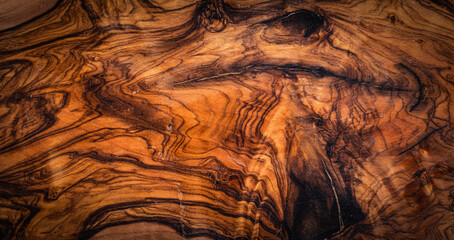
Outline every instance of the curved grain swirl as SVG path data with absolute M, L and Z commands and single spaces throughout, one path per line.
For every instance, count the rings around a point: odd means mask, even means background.
M 454 237 L 454 156 L 453 105 L 454 7 L 450 1 L 233 1 L 207 0 L 199 1 L 103 0 L 61 0 L 47 13 L 21 25 L 0 32 L 0 234 L 5 239 L 141 239 L 185 238 L 204 239 L 448 239 Z

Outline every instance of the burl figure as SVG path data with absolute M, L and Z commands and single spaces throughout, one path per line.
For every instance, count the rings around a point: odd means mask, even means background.
M 48 0 L 36 8 L 28 2 L 14 8 L 15 0 L 1 2 L 5 7 L 0 16 L 13 16 L 0 25 L 0 133 L 0 234 L 2 239 L 284 239 L 454 239 L 454 2 L 447 0 L 260 1 L 238 0 L 169 1 L 151 0 Z

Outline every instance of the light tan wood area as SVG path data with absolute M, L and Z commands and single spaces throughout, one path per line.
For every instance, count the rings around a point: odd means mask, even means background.
M 454 69 L 454 9 L 451 1 L 241 1 L 61 0 L 53 8 L 51 4 L 30 21 L 23 19 L 1 24 L 6 28 L 21 24 L 0 32 L 0 234 L 4 239 L 348 239 L 454 239 Z

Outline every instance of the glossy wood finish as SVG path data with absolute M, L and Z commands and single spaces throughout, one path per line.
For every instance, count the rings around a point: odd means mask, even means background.
M 15 1 L 7 0 L 0 0 L 0 31 L 2 30 L 9 29 L 24 23 L 28 21 L 33 21 L 33 18 L 38 17 L 48 11 L 57 4 L 57 0 L 13 0 Z
M 3 239 L 293 239 L 454 239 L 454 107 L 454 45 L 453 2 L 440 0 L 426 1 L 236 1 L 62 0 L 43 15 L 0 33 L 0 227 Z

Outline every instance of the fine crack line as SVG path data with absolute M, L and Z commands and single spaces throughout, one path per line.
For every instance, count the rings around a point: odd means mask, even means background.
M 327 167 L 324 161 L 325 160 L 321 160 L 322 164 L 323 164 L 324 170 L 328 177 L 330 181 L 331 187 L 335 197 L 338 210 L 338 216 L 339 224 L 340 228 L 338 232 L 341 232 L 344 228 L 344 222 L 342 216 L 340 204 L 338 197 L 337 192 L 334 185 L 333 180 L 327 169 Z

